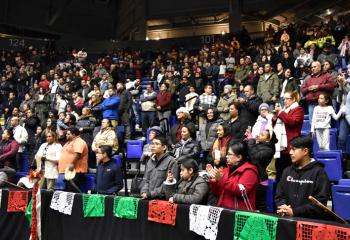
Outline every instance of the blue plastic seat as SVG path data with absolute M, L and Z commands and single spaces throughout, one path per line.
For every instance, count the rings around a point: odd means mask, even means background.
M 64 174 L 59 174 L 57 179 L 56 182 L 54 189 L 57 190 L 64 190 L 66 189 L 66 185 L 64 181 Z
M 127 148 L 126 155 L 128 160 L 131 159 L 140 159 L 142 155 L 143 151 L 143 141 L 139 140 L 131 140 L 127 142 Z
M 350 199 L 350 185 L 346 186 L 347 185 L 335 185 L 333 186 L 332 187 L 332 193 L 333 207 L 336 214 L 347 220 L 350 220 L 350 203 L 349 205 Z
M 20 160 L 20 171 L 23 172 L 27 172 L 28 174 L 29 170 L 29 156 L 27 151 L 25 151 L 22 155 L 21 159 Z
M 176 123 L 177 118 L 176 115 L 171 115 L 170 118 L 170 127 L 174 126 Z
M 274 197 L 276 185 L 276 181 L 272 179 L 268 179 L 268 185 L 266 195 L 266 211 L 270 213 L 275 213 L 275 204 Z
M 342 169 L 342 152 L 339 150 L 332 150 L 328 151 L 318 151 L 315 155 L 315 159 L 318 161 L 322 162 L 325 166 L 325 170 L 327 174 L 330 181 L 338 181 L 343 178 L 342 177 L 343 170 Z
M 82 185 L 81 190 L 83 193 L 87 193 L 89 191 L 87 190 L 92 190 L 94 188 L 95 182 L 96 174 L 92 174 L 88 173 L 90 174 L 85 174 L 84 177 L 84 181 Z
M 341 179 L 338 181 L 338 185 L 341 185 L 350 186 L 350 179 Z
M 309 120 L 309 115 L 307 114 L 304 115 L 304 120 Z
M 329 149 L 332 150 L 337 150 L 337 129 L 335 128 L 331 128 L 330 131 L 330 142 Z M 319 151 L 319 147 L 316 137 L 314 137 L 313 152 L 316 153 Z
M 149 144 L 150 142 L 149 136 L 150 130 L 150 129 L 149 127 L 146 131 L 146 143 Z
M 120 155 L 115 155 L 111 157 L 113 158 L 112 159 L 115 164 L 119 167 L 121 168 L 122 166 L 122 159 Z
M 302 127 L 302 131 L 310 131 L 311 129 L 311 124 L 309 120 L 304 120 L 303 123 Z

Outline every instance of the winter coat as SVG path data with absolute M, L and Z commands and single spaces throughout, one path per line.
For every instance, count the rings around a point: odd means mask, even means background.
M 157 111 L 163 112 L 171 110 L 172 102 L 171 103 L 172 97 L 172 96 L 170 92 L 168 91 L 164 92 L 161 92 L 157 94 L 157 97 L 155 102 L 156 104 L 156 106 L 160 106 L 161 108 L 162 109 Z
M 5 166 L 7 166 L 15 169 L 17 167 L 16 164 L 16 155 L 18 151 L 19 147 L 19 145 L 13 138 L 12 140 L 6 141 L 1 141 L 0 144 L 0 168 L 2 168 Z
M 80 132 L 80 136 L 87 144 L 90 147 L 93 141 L 93 133 L 96 123 L 96 121 L 94 117 L 90 115 L 89 116 L 81 117 L 78 121 L 76 125 L 76 128 L 80 129 L 81 127 L 83 130 L 84 131 Z
M 230 118 L 226 123 L 228 125 L 230 129 L 230 134 L 232 138 L 232 140 L 242 140 L 240 139 L 244 136 L 246 129 L 243 128 L 243 125 L 240 119 L 241 118 L 239 118 L 234 121 L 232 123 Z
M 283 111 L 278 115 L 278 118 L 281 119 L 285 126 L 287 137 L 288 146 L 286 150 L 283 151 L 283 153 L 288 154 L 290 150 L 290 143 L 293 138 L 300 136 L 304 118 L 304 109 L 299 106 L 298 106 L 287 113 Z M 275 124 L 275 120 L 273 120 L 273 124 Z
M 271 103 L 272 101 L 271 99 L 274 95 L 276 98 L 279 97 L 279 82 L 280 82 L 277 75 L 275 73 L 271 73 L 271 75 L 265 81 L 265 74 L 264 74 L 261 76 L 260 77 L 257 88 L 257 95 L 262 98 L 263 101 L 266 102 Z
M 100 107 L 101 106 L 101 102 L 95 104 L 94 105 L 90 104 L 87 106 L 91 109 L 91 113 L 96 120 L 97 125 L 100 125 L 102 119 L 102 115 Z
M 326 92 L 332 95 L 334 89 L 336 85 L 336 84 L 332 77 L 329 73 L 322 73 L 317 76 L 313 76 L 306 80 L 304 82 L 301 90 L 303 95 L 308 103 L 312 103 L 316 104 L 318 102 L 318 98 L 321 92 Z M 312 91 L 308 90 L 308 88 L 313 85 L 318 85 L 318 87 L 317 91 Z
M 28 134 L 28 142 L 27 140 L 28 145 L 33 145 L 34 143 L 34 136 L 36 132 L 37 127 L 40 126 L 40 119 L 37 117 L 35 115 L 24 120 L 24 126 Z
M 104 100 L 101 105 L 100 108 L 102 111 L 103 117 L 104 119 L 115 120 L 119 120 L 119 110 L 120 99 L 119 97 L 114 95 Z
M 191 138 L 186 141 L 182 140 L 176 144 L 173 150 L 173 153 L 178 163 L 179 162 L 180 163 L 185 160 L 190 158 L 196 160 L 198 163 L 199 159 L 199 156 L 201 151 L 200 144 L 196 141 Z
M 262 102 L 263 102 L 261 98 L 257 96 L 252 96 L 243 103 L 242 106 L 241 112 L 239 116 L 240 119 L 244 126 L 243 128 L 247 128 L 249 126 L 253 126 L 255 123 L 259 115 L 259 107 Z
M 268 179 L 268 176 L 266 170 L 267 167 L 270 163 L 275 153 L 275 144 L 271 142 L 259 143 L 256 142 L 256 139 L 250 139 L 248 142 L 248 150 L 249 158 L 254 165 L 257 166 L 259 172 L 260 180 L 260 181 L 264 181 Z
M 312 161 L 308 164 L 300 169 L 293 165 L 284 170 L 280 181 L 277 187 L 275 199 L 276 206 L 280 206 L 284 204 L 291 205 L 294 216 L 298 217 L 313 218 L 324 218 L 324 211 L 317 206 L 311 203 L 308 199 L 309 196 L 313 196 L 326 206 L 330 195 L 330 184 L 322 163 L 316 161 Z
M 156 111 L 155 106 L 155 101 L 157 97 L 157 93 L 153 91 L 154 92 L 149 93 L 146 91 L 140 96 L 141 106 L 141 110 L 147 112 Z
M 230 115 L 229 111 L 227 112 L 223 112 L 225 108 L 229 108 L 229 106 L 236 98 L 237 97 L 233 94 L 231 94 L 231 96 L 227 98 L 225 97 L 221 97 L 218 103 L 217 108 L 217 109 L 220 114 L 220 118 L 226 121 L 230 119 Z
M 172 196 L 175 203 L 192 204 L 205 204 L 206 202 L 209 190 L 208 183 L 201 177 L 197 174 L 195 174 L 190 181 L 187 181 L 180 179 L 178 183 L 173 185 L 164 185 L 164 189 L 166 198 L 167 200 Z
M 42 100 L 39 100 L 39 94 L 37 94 L 36 96 L 35 94 L 34 100 L 35 112 L 39 117 L 42 121 L 44 119 L 47 114 L 50 102 L 50 96 L 47 94 L 45 94 Z
M 140 193 L 147 193 L 147 197 L 151 199 L 155 198 L 160 199 L 165 199 L 165 193 L 163 187 L 163 183 L 166 179 L 169 171 L 170 171 L 176 179 L 179 175 L 179 168 L 178 164 L 173 157 L 166 153 L 158 160 L 152 159 L 147 162 L 146 169 L 144 176 L 143 185 L 141 189 Z
M 119 110 L 119 112 L 120 120 L 123 125 L 129 125 L 130 117 L 129 112 L 132 102 L 132 97 L 129 91 L 124 90 L 120 93 L 117 93 L 117 97 L 118 95 L 120 99 Z
M 96 185 L 94 190 L 99 193 L 102 194 L 111 194 L 118 193 L 123 187 L 123 177 L 122 173 L 121 168 L 116 165 L 111 159 L 110 161 L 109 161 L 105 163 L 101 163 L 97 166 L 96 177 Z
M 259 177 L 257 167 L 247 162 L 243 163 L 243 164 L 230 174 L 229 171 L 229 167 L 223 169 L 223 174 L 221 179 L 217 182 L 209 181 L 210 189 L 214 196 L 218 197 L 218 202 L 217 206 L 227 208 L 241 210 L 249 210 L 244 202 L 244 201 L 238 184 L 242 184 L 245 188 L 250 203 L 254 211 L 256 208 L 256 191 L 259 184 Z
M 198 142 L 200 142 L 202 150 L 205 151 L 210 151 L 216 138 L 217 134 L 217 128 L 219 125 L 219 124 L 223 122 L 221 119 L 219 119 L 215 121 L 210 123 L 209 124 L 208 119 L 206 124 L 201 124 L 199 127 L 199 135 L 200 139 L 198 139 Z M 207 125 L 210 124 L 211 124 L 208 130 L 207 132 Z

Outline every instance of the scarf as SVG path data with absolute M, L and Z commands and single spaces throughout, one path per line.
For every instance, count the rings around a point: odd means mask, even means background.
M 276 149 L 276 151 L 274 157 L 275 158 L 280 158 L 280 153 L 285 150 L 288 146 L 287 135 L 285 128 L 285 124 L 283 123 L 281 119 L 278 118 L 275 126 L 274 129 L 275 134 L 278 141 L 275 145 Z M 296 102 L 283 110 L 283 111 L 288 114 L 289 112 L 299 106 L 300 105 Z

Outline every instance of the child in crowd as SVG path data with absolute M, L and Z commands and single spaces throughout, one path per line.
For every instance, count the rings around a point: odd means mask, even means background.
M 189 204 L 205 204 L 207 200 L 207 197 L 209 190 L 207 182 L 198 174 L 199 169 L 198 165 L 196 161 L 192 159 L 188 159 L 181 163 L 180 168 L 181 169 L 180 174 L 181 178 L 177 183 L 172 173 L 168 173 L 167 179 L 164 183 L 165 187 L 165 194 L 167 199 L 171 202 Z
M 314 138 L 315 134 L 320 150 L 329 150 L 330 138 L 331 118 L 337 121 L 346 110 L 342 107 L 337 114 L 335 112 L 332 106 L 331 107 L 332 101 L 330 95 L 327 93 L 320 93 L 318 100 L 319 105 L 315 107 L 311 124 L 311 133 Z

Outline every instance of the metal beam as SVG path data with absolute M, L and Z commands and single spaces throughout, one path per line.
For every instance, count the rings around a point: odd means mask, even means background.
M 71 0 L 66 0 L 62 1 L 58 1 L 61 3 L 62 3 L 62 4 L 53 15 L 52 15 L 47 24 L 48 27 L 52 27 L 55 23 L 63 14 L 66 9 L 70 4 L 73 1 Z

